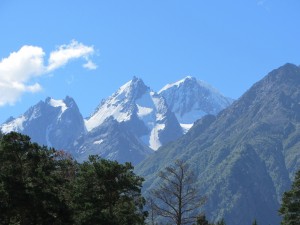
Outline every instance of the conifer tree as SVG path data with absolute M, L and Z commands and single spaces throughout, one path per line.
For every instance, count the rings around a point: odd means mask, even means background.
M 222 219 L 215 224 L 217 225 L 226 225 L 226 224 L 224 219 Z
M 137 176 L 133 172 L 133 168 L 130 163 L 120 164 L 115 161 L 104 160 L 97 156 L 90 156 L 88 161 L 80 165 L 77 177 L 75 181 L 74 188 L 73 205 L 76 224 L 83 224 L 87 225 L 100 224 L 113 225 L 118 224 L 127 225 L 144 224 L 144 221 L 147 214 L 142 210 L 145 203 L 144 199 L 141 195 L 141 188 L 143 179 Z
M 252 224 L 253 225 L 257 225 L 257 223 L 256 219 L 255 219 Z
M 296 173 L 294 181 L 290 190 L 284 193 L 283 195 L 281 207 L 279 211 L 283 218 L 281 224 L 284 225 L 299 225 L 300 217 L 300 170 Z
M 205 215 L 201 215 L 197 217 L 196 225 L 209 225 L 209 224 L 208 220 L 207 220 Z
M 38 225 L 47 224 L 72 224 L 71 217 L 71 212 L 65 197 L 65 180 L 59 167 L 63 165 L 62 160 L 56 160 L 57 152 L 53 149 L 49 149 L 30 142 L 30 137 L 13 132 L 2 136 L 0 144 L 0 224 L 6 225 L 7 224 L 34 224 Z

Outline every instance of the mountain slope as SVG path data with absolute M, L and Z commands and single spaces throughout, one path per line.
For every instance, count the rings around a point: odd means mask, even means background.
M 162 88 L 158 93 L 166 99 L 166 101 L 172 112 L 174 112 L 177 118 L 181 125 L 185 128 L 190 128 L 195 121 L 199 119 L 203 116 L 209 114 L 215 115 L 225 108 L 229 106 L 233 101 L 232 99 L 224 97 L 221 93 L 209 85 L 201 81 L 196 80 L 196 78 L 189 76 L 185 78 L 172 84 L 169 84 Z
M 162 145 L 177 138 L 182 135 L 182 130 L 174 114 L 170 111 L 163 98 L 150 90 L 150 88 L 145 85 L 141 79 L 134 77 L 133 79 L 122 86 L 119 90 L 106 100 L 101 103 L 92 116 L 85 121 L 88 132 L 89 132 L 101 126 L 105 120 L 111 117 L 122 124 L 146 145 L 155 150 L 156 150 Z
M 76 157 L 81 161 L 87 159 L 88 155 L 93 154 L 98 154 L 108 159 L 123 162 L 130 161 L 135 165 L 162 145 L 174 140 L 181 136 L 183 132 L 174 114 L 170 111 L 163 98 L 150 90 L 150 88 L 145 85 L 141 79 L 134 77 L 133 79 L 122 86 L 110 97 L 102 102 L 92 115 L 84 121 L 87 129 L 87 133 L 79 139 L 76 145 L 77 149 L 77 153 Z
M 80 161 L 87 160 L 89 155 L 93 155 L 97 154 L 104 158 L 118 161 L 119 163 L 130 162 L 135 165 L 144 159 L 154 151 L 142 143 L 134 134 L 134 133 L 127 129 L 126 125 L 124 123 L 120 123 L 111 117 L 103 122 L 101 126 L 99 126 L 88 133 L 84 135 L 77 139 L 76 147 L 77 151 L 76 158 Z
M 279 224 L 278 209 L 282 193 L 289 188 L 293 175 L 300 165 L 300 68 L 291 64 L 287 64 L 270 73 L 250 89 L 239 99 L 217 116 L 206 116 L 197 122 L 185 136 L 161 149 L 140 164 L 136 169 L 137 173 L 146 178 L 145 191 L 154 187 L 157 180 L 156 173 L 176 159 L 181 159 L 187 161 L 198 176 L 197 182 L 203 195 L 208 196 L 208 201 L 205 207 L 205 211 L 209 218 L 217 220 L 224 217 L 227 223 L 235 225 L 249 223 L 256 218 L 259 224 Z
M 206 108 L 216 111 L 207 111 L 204 113 L 216 112 L 227 104 L 219 106 L 216 102 L 222 102 L 225 98 L 217 96 L 216 91 L 206 85 L 206 88 L 193 78 L 186 78 L 176 83 L 179 88 L 173 89 L 174 85 L 170 85 L 159 94 L 154 92 L 148 87 L 144 83 L 141 79 L 134 77 L 133 79 L 122 86 L 110 97 L 102 101 L 93 114 L 88 118 L 83 120 L 75 101 L 69 97 L 64 100 L 56 100 L 49 98 L 32 107 L 26 112 L 16 119 L 12 118 L 0 127 L 2 132 L 16 131 L 29 135 L 33 141 L 37 142 L 42 145 L 46 145 L 61 149 L 68 151 L 79 161 L 86 160 L 90 154 L 99 154 L 103 157 L 121 162 L 130 161 L 136 164 L 163 145 L 175 140 L 184 134 L 183 128 L 187 130 L 191 127 L 193 122 L 201 116 L 198 112 L 200 108 L 197 108 L 206 97 L 211 105 Z M 168 97 L 171 91 L 177 98 L 172 100 L 173 106 L 177 105 L 184 114 L 185 119 L 190 119 L 188 126 L 181 126 L 172 110 L 175 107 L 169 107 L 164 95 Z M 196 97 L 201 92 L 201 98 Z M 209 103 L 203 103 L 202 108 Z
M 0 130 L 4 133 L 12 131 L 20 132 L 31 137 L 33 141 L 39 143 L 39 144 L 66 150 L 72 153 L 74 150 L 74 144 L 76 139 L 85 132 L 84 122 L 77 105 L 73 99 L 67 96 L 64 100 L 56 100 L 48 97 L 45 101 L 41 101 L 37 104 L 28 109 L 25 113 L 17 118 L 12 118 L 0 126 Z

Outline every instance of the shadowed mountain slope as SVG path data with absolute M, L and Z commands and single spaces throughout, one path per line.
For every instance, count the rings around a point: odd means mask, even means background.
M 228 224 L 237 225 L 250 223 L 256 218 L 259 224 L 279 224 L 278 210 L 282 193 L 289 188 L 295 171 L 299 169 L 300 161 L 300 68 L 291 64 L 286 64 L 270 73 L 260 81 L 255 84 L 239 99 L 216 116 L 206 116 L 196 122 L 187 134 L 178 140 L 163 147 L 137 166 L 136 172 L 147 180 L 144 185 L 145 192 L 156 186 L 157 182 L 157 172 L 169 165 L 177 159 L 181 159 L 189 163 L 198 176 L 197 182 L 202 194 L 207 196 L 208 200 L 205 206 L 205 212 L 211 220 L 220 220 L 223 216 Z

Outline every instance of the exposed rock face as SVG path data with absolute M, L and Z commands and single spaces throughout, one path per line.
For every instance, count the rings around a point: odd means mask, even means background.
M 154 92 L 150 90 L 150 88 L 145 85 L 141 79 L 135 78 L 124 85 L 116 92 L 99 106 L 91 117 L 85 121 L 87 129 L 89 132 L 98 127 L 108 118 L 111 117 L 120 123 L 123 123 L 126 128 L 134 134 L 140 141 L 154 150 L 157 150 L 160 146 L 181 136 L 183 132 L 174 114 L 171 112 L 163 98 Z
M 1 126 L 1 131 L 5 133 L 12 131 L 20 132 L 31 137 L 32 141 L 39 143 L 39 144 L 66 150 L 70 152 L 74 152 L 74 144 L 76 139 L 81 135 L 85 133 L 85 128 L 84 121 L 75 101 L 71 97 L 67 97 L 63 100 L 56 100 L 48 97 L 45 101 L 41 101 L 37 104 L 28 109 L 25 113 L 17 118 L 12 118 Z
M 232 99 L 224 97 L 221 93 L 209 85 L 201 81 L 196 80 L 196 78 L 189 76 L 181 80 L 172 84 L 167 85 L 159 91 L 159 94 L 163 96 L 166 100 L 166 101 L 172 112 L 174 112 L 178 120 L 183 128 L 189 129 L 195 121 L 208 114 L 216 115 L 222 110 L 229 106 L 233 101 Z
M 198 176 L 197 182 L 203 195 L 207 195 L 208 201 L 205 207 L 205 212 L 209 218 L 216 221 L 224 217 L 227 223 L 235 225 L 251 223 L 255 217 L 259 224 L 279 224 L 280 219 L 277 212 L 283 192 L 289 189 L 294 174 L 300 167 L 300 68 L 291 64 L 287 64 L 268 74 L 265 78 L 258 82 L 239 99 L 226 109 L 216 116 L 205 116 L 194 125 L 187 134 L 176 141 L 165 146 L 138 165 L 135 171 L 146 179 L 145 190 L 153 188 L 157 181 L 156 173 L 170 164 L 174 159 L 180 159 L 189 163 L 194 171 Z
M 56 100 L 49 98 L 32 107 L 26 112 L 16 119 L 12 118 L 5 123 L 1 125 L 2 132 L 16 131 L 29 135 L 32 140 L 41 144 L 65 150 L 71 153 L 77 160 L 82 161 L 87 159 L 90 154 L 98 154 L 103 157 L 121 162 L 129 161 L 136 164 L 163 145 L 175 140 L 181 136 L 192 126 L 194 121 L 207 113 L 215 113 L 224 108 L 228 103 L 225 97 L 218 95 L 217 91 L 207 85 L 205 86 L 201 83 L 190 77 L 176 83 L 164 88 L 160 94 L 153 91 L 139 78 L 134 77 L 133 79 L 122 86 L 110 97 L 102 101 L 91 116 L 84 120 L 81 115 L 75 102 L 72 98 L 68 97 L 63 100 Z M 186 118 L 189 124 L 179 124 L 178 118 Z M 170 108 L 165 97 L 172 103 Z M 173 94 L 177 98 L 169 100 Z M 199 113 L 200 109 L 205 111 Z

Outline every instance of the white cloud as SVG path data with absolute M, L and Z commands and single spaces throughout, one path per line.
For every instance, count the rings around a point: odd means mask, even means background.
M 18 81 L 23 82 L 32 77 L 40 74 L 44 72 L 44 57 L 45 53 L 44 53 L 42 48 L 33 46 L 23 46 L 18 52 L 14 52 L 10 54 L 8 58 L 2 59 L 0 63 L 0 81 L 7 81 L 9 82 L 14 81 Z
M 31 79 L 44 73 L 45 70 L 44 65 L 44 56 L 45 54 L 41 48 L 33 46 L 23 46 L 18 52 L 14 52 L 9 55 L 9 57 L 2 59 L 0 63 L 0 106 L 7 104 L 12 104 L 19 99 L 23 92 L 35 92 L 40 90 L 41 88 L 39 84 L 29 85 L 25 84 Z
M 76 42 L 78 41 L 73 40 L 69 45 L 62 45 L 58 47 L 58 49 L 50 53 L 49 64 L 47 68 L 48 71 L 52 71 L 67 64 L 70 60 L 74 59 L 83 58 L 87 60 L 87 63 L 83 65 L 85 65 L 89 63 L 89 58 L 94 52 L 94 48 L 91 46 L 86 46 L 81 43 Z
M 92 62 L 91 60 L 87 60 L 87 62 L 82 66 L 87 69 L 93 70 L 97 69 L 97 65 Z
M 40 91 L 42 88 L 39 83 L 33 83 L 33 78 L 44 75 L 67 64 L 70 60 L 75 59 L 82 58 L 87 61 L 82 67 L 89 69 L 96 69 L 97 67 L 89 58 L 94 52 L 94 48 L 90 46 L 86 46 L 73 40 L 69 45 L 62 45 L 56 50 L 50 53 L 49 63 L 46 67 L 44 63 L 45 53 L 41 47 L 24 45 L 19 51 L 11 53 L 8 57 L 1 60 L 0 63 L 0 106 L 8 104 L 13 104 L 21 98 L 22 94 L 29 92 L 34 93 Z

